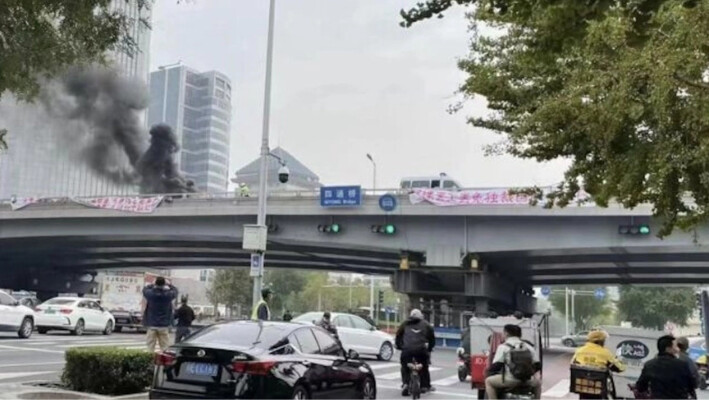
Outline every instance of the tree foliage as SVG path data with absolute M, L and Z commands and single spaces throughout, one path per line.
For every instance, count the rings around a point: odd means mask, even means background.
M 685 327 L 688 319 L 692 314 L 697 305 L 693 288 L 640 287 L 636 286 L 622 286 L 620 292 L 620 299 L 618 303 L 618 307 L 622 320 L 629 321 L 635 326 L 663 330 L 665 325 L 668 321 Z
M 472 5 L 469 17 L 473 39 L 469 56 L 459 62 L 459 68 L 469 75 L 459 90 L 467 98 L 481 96 L 487 100 L 490 113 L 469 117 L 470 124 L 499 133 L 504 140 L 487 150 L 543 161 L 564 158 L 571 161 L 562 184 L 548 196 L 547 206 L 566 205 L 582 185 L 598 205 L 605 206 L 612 200 L 631 208 L 642 203 L 652 204 L 655 212 L 665 223 L 660 235 L 668 235 L 675 226 L 687 228 L 709 218 L 709 41 L 709 2 L 684 0 L 607 0 L 589 1 L 567 0 L 429 0 L 408 11 L 402 11 L 403 27 L 440 14 L 455 4 Z
M 233 268 L 229 269 L 221 269 L 216 271 L 215 277 L 213 282 L 207 293 L 209 300 L 214 304 L 225 304 L 227 307 L 232 308 L 238 305 L 250 310 L 252 299 L 252 281 L 249 275 L 249 270 L 241 268 Z
M 611 302 L 606 295 L 603 299 L 598 299 L 589 293 L 595 290 L 598 286 L 573 286 L 568 289 L 575 290 L 580 293 L 573 297 L 574 303 L 574 325 L 577 331 L 585 330 L 589 329 L 600 321 L 608 317 L 612 312 Z M 558 290 L 552 293 L 549 297 L 550 302 L 556 311 L 563 315 L 565 314 L 566 306 L 566 297 L 564 291 Z M 571 304 L 572 298 L 571 293 L 569 293 L 569 314 L 571 314 Z

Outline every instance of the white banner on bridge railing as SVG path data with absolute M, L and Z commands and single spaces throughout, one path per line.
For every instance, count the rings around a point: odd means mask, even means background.
M 410 200 L 412 204 L 416 204 L 427 201 L 435 205 L 442 206 L 477 205 L 530 205 L 530 196 L 523 194 L 510 194 L 508 189 L 476 190 L 452 191 L 429 189 L 414 189 L 410 196 Z
M 13 197 L 10 202 L 11 208 L 13 211 L 22 209 L 23 208 L 29 205 L 34 204 L 40 201 L 40 198 L 32 197 L 22 197 L 24 198 Z
M 87 206 L 97 208 L 139 213 L 152 213 L 162 201 L 164 197 L 162 196 L 157 196 L 153 197 L 107 197 L 85 198 L 72 198 L 72 201 Z

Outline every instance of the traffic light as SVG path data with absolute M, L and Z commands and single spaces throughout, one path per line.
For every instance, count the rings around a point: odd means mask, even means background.
M 342 228 L 341 225 L 340 225 L 336 223 L 332 223 L 334 224 L 329 224 L 325 225 L 325 224 L 318 225 L 318 231 L 322 233 L 329 233 L 336 234 L 340 233 Z
M 640 225 L 620 225 L 618 228 L 618 233 L 622 235 L 638 235 L 645 236 L 650 234 L 651 232 L 650 226 L 646 224 L 642 224 Z
M 389 235 L 393 235 L 396 233 L 396 229 L 395 225 L 391 224 L 387 224 L 383 225 L 372 225 L 370 230 L 374 233 Z
M 384 292 L 381 290 L 379 290 L 378 293 L 378 302 L 380 305 L 383 304 L 384 296 Z

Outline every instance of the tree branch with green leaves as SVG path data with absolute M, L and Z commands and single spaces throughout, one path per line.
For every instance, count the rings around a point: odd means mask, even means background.
M 468 15 L 472 37 L 469 55 L 458 62 L 458 67 L 468 75 L 458 91 L 467 99 L 477 97 L 485 99 L 490 113 L 469 117 L 469 124 L 498 133 L 503 140 L 493 148 L 515 156 L 540 161 L 566 159 L 571 163 L 560 186 L 545 195 L 547 206 L 565 206 L 581 186 L 600 207 L 615 202 L 629 208 L 642 204 L 652 204 L 655 216 L 664 222 L 659 236 L 669 235 L 675 227 L 688 229 L 709 219 L 709 54 L 709 2 L 666 0 L 600 0 L 588 2 L 575 0 L 536 1 L 522 0 L 429 0 L 401 13 L 402 26 L 408 27 L 442 13 L 455 5 L 472 6 Z

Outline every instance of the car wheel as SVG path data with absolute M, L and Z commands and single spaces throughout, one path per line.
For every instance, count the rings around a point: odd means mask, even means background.
M 71 332 L 72 335 L 79 336 L 83 335 L 85 329 L 85 325 L 83 319 L 80 319 L 77 323 L 75 327 Z
M 376 399 L 376 386 L 373 377 L 367 377 L 364 382 L 362 386 L 361 398 L 367 400 L 372 400 Z
M 302 385 L 298 385 L 294 388 L 293 393 L 291 398 L 295 400 L 300 400 L 309 399 L 310 397 L 308 392 L 306 388 Z
M 37 328 L 39 334 L 46 334 L 48 331 L 48 329 L 44 328 Z
M 33 320 L 29 317 L 25 317 L 18 332 L 18 336 L 21 338 L 29 338 L 32 334 L 34 327 Z
M 109 335 L 112 333 L 113 329 L 113 325 L 112 321 L 108 320 L 104 330 L 103 331 L 103 335 Z
M 114 332 L 120 333 L 122 330 L 122 326 L 115 326 L 114 328 Z
M 458 369 L 458 377 L 460 382 L 465 382 L 467 378 L 468 374 L 468 372 L 466 368 L 464 367 L 462 367 Z
M 575 344 L 573 340 L 571 339 L 566 339 L 563 341 L 563 345 L 567 347 L 575 347 Z
M 388 342 L 384 342 L 381 347 L 377 358 L 380 360 L 385 361 L 390 361 L 392 358 L 394 353 L 392 344 Z

